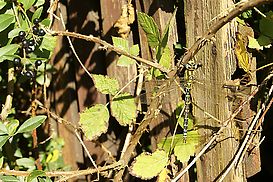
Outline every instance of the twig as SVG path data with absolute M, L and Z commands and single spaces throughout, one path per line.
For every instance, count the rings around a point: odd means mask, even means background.
M 5 121 L 12 107 L 13 94 L 14 90 L 14 68 L 11 62 L 9 60 L 8 62 L 8 76 L 7 89 L 7 93 L 6 100 L 1 112 L 0 116 L 0 120 Z
M 99 38 L 95 37 L 91 35 L 87 36 L 88 35 L 83 35 L 78 33 L 63 31 L 51 31 L 50 33 L 54 36 L 60 35 L 61 36 L 73 37 L 75 38 L 82 39 L 88 41 L 94 42 L 98 44 L 103 45 L 105 49 L 108 49 L 117 52 L 117 53 L 128 57 L 145 64 L 158 69 L 163 72 L 167 73 L 171 72 L 170 71 L 159 64 L 155 62 L 144 59 L 140 57 L 134 56 L 128 53 L 128 52 L 114 46 L 104 41 Z
M 87 175 L 95 173 L 99 171 L 100 172 L 106 171 L 108 170 L 112 170 L 121 167 L 121 162 L 115 162 L 115 163 L 102 167 L 98 167 L 98 169 L 90 169 L 71 171 L 61 171 L 45 172 L 46 176 L 51 177 L 65 176 L 69 176 L 73 175 L 73 177 Z M 4 168 L 0 169 L 0 174 L 6 175 L 21 176 L 27 176 L 32 172 L 30 171 L 21 171 L 2 169 Z

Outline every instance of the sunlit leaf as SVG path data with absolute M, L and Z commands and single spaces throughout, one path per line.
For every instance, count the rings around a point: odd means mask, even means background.
M 158 144 L 158 148 L 163 149 L 167 152 L 174 151 L 175 156 L 177 156 L 177 159 L 181 161 L 182 163 L 187 162 L 190 158 L 191 155 L 192 157 L 195 153 L 195 149 L 198 144 L 200 140 L 200 137 L 197 131 L 188 131 L 187 135 L 187 139 L 185 143 L 183 134 L 176 134 L 174 137 L 172 136 L 166 138 L 161 140 Z
M 46 176 L 46 173 L 44 171 L 38 170 L 36 170 L 32 172 L 28 175 L 27 180 L 27 182 L 33 182 L 31 181 L 38 177 L 42 177 Z
M 156 150 L 155 152 L 151 154 L 145 153 L 140 154 L 139 156 L 135 158 L 134 162 L 132 164 L 130 173 L 135 176 L 145 180 L 150 179 L 158 175 L 168 164 L 168 156 L 166 152 L 162 150 Z
M 56 37 L 46 34 L 47 35 L 43 36 L 43 39 L 41 44 L 39 48 L 40 49 L 42 50 L 43 49 L 50 51 L 53 51 L 55 49 L 56 45 L 57 37 Z
M 108 110 L 106 106 L 101 104 L 98 104 L 85 110 L 81 113 L 80 114 L 80 121 L 81 127 L 87 139 L 92 140 L 96 138 L 107 131 L 108 128 L 109 114 Z
M 15 44 L 9 44 L 11 45 L 7 45 L 5 46 L 0 48 L 0 64 L 3 60 L 7 59 L 7 56 L 12 55 L 17 51 L 20 46 L 21 45 Z
M 129 44 L 128 40 L 118 37 L 112 37 L 113 44 L 114 46 L 123 50 L 127 52 L 129 52 Z
M 138 12 L 138 21 L 140 25 L 143 29 L 147 36 L 149 47 L 150 45 L 153 49 L 154 48 L 158 46 L 160 42 L 160 36 L 158 28 L 153 18 L 146 14 L 141 12 Z
M 104 94 L 109 94 L 114 95 L 118 92 L 119 88 L 119 85 L 117 80 L 109 77 L 108 76 L 92 74 L 92 76 L 95 86 L 98 90 L 99 91 Z
M 0 123 L 0 135 L 3 135 L 8 134 L 8 131 L 5 124 L 1 122 Z
M 122 55 L 121 55 L 118 60 L 117 63 L 118 66 L 127 66 L 127 67 L 135 63 L 136 62 L 132 59 L 126 56 Z M 136 45 L 134 45 L 130 48 L 129 53 L 134 56 L 138 56 L 139 54 L 139 47 L 136 43 Z
M 17 165 L 28 169 L 31 170 L 35 169 L 36 168 L 35 165 L 35 160 L 32 158 L 19 158 L 21 159 L 17 159 L 16 162 Z
M 248 43 L 248 47 L 252 49 L 262 50 L 263 49 L 263 45 L 262 47 L 257 40 L 258 39 L 256 39 L 252 37 L 248 36 L 248 41 L 249 39 Z
M 2 148 L 2 146 L 6 143 L 9 138 L 9 135 L 0 135 L 0 148 Z
M 249 56 L 246 47 L 247 43 L 248 44 L 246 39 L 243 35 L 238 32 L 236 32 L 236 36 L 235 49 L 235 54 L 237 58 L 239 67 L 243 69 L 245 72 L 249 72 L 250 67 Z
M 171 68 L 171 51 L 169 47 L 165 47 L 164 51 L 159 61 L 159 64 L 165 68 L 167 69 Z M 164 75 L 157 69 L 154 72 L 154 76 L 157 77 Z
M 34 19 L 37 18 L 39 19 L 43 11 L 43 7 L 39 7 L 34 13 L 32 17 L 32 23 Z
M 2 32 L 4 30 L 15 21 L 14 15 L 10 14 L 0 14 L 0 32 Z
M 18 0 L 18 2 L 22 3 L 25 10 L 27 10 L 34 4 L 36 0 Z
M 4 0 L 0 0 L 0 11 L 4 6 L 5 8 L 6 3 L 7 4 Z
M 4 176 L 0 175 L 0 180 L 4 182 L 20 182 L 20 180 L 14 176 Z
M 33 5 L 36 7 L 38 7 L 44 4 L 45 2 L 45 0 L 37 0 L 35 4 Z
M 166 182 L 170 181 L 170 178 L 168 174 L 172 173 L 171 172 L 169 169 L 165 168 L 160 172 L 160 174 L 158 176 L 157 182 Z
M 13 120 L 9 120 L 8 124 L 6 125 L 8 132 L 9 136 L 12 136 L 15 132 L 17 128 L 19 125 L 19 121 L 16 119 L 11 119 Z
M 127 93 L 124 93 L 119 95 L 115 98 L 114 98 L 111 104 L 112 115 L 116 118 L 120 125 L 124 126 L 129 125 L 136 119 L 136 106 L 134 97 Z
M 17 36 L 18 36 L 19 32 L 22 31 L 26 31 L 26 29 L 22 28 L 16 28 L 12 30 L 8 33 L 8 38 L 13 38 Z
M 38 115 L 40 116 L 37 116 L 30 118 L 23 123 L 19 128 L 16 133 L 17 134 L 19 133 L 30 132 L 37 128 L 38 127 L 46 120 L 47 116 L 42 115 Z

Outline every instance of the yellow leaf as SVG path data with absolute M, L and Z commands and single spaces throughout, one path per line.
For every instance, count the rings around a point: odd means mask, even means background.
M 246 46 L 248 41 L 247 39 L 243 37 L 243 35 L 238 32 L 236 32 L 236 37 L 235 50 L 235 54 L 237 58 L 239 67 L 243 69 L 245 72 L 249 72 L 250 66 L 249 58 Z
M 168 175 L 170 172 L 170 170 L 166 168 L 164 168 L 160 173 L 158 176 L 157 182 L 165 182 L 170 181 L 170 177 Z

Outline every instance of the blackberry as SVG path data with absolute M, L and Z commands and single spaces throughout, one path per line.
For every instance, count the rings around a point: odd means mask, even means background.
M 14 58 L 13 60 L 14 66 L 19 66 L 21 63 L 21 59 L 19 58 Z
M 26 71 L 24 75 L 29 78 L 33 78 L 34 76 L 33 72 L 29 70 L 27 71 Z
M 26 34 L 26 32 L 24 31 L 20 31 L 18 34 L 18 35 L 21 39 L 25 38 Z
M 39 36 L 43 36 L 47 33 L 42 29 L 40 29 L 38 33 Z
M 43 62 L 40 60 L 36 60 L 35 65 L 36 69 L 37 68 L 41 65 L 42 65 Z
M 34 40 L 30 40 L 28 41 L 29 45 L 30 46 L 34 46 L 35 44 Z
M 29 44 L 28 40 L 24 39 L 23 41 L 22 39 L 22 45 L 25 49 L 26 48 L 30 45 Z
M 39 24 L 40 20 L 37 18 L 36 17 L 33 21 L 34 24 L 37 25 Z
M 33 33 L 34 35 L 38 35 L 39 31 L 39 27 L 36 25 L 32 27 Z
M 26 47 L 25 50 L 27 54 L 30 53 L 32 53 L 34 50 L 30 47 Z

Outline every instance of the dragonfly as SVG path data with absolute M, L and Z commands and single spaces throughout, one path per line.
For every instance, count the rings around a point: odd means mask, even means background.
M 176 94 L 183 99 L 179 100 L 184 100 L 183 119 L 184 121 L 182 129 L 183 130 L 184 142 L 186 142 L 187 136 L 187 132 L 189 121 L 190 116 L 192 116 L 191 109 L 191 105 L 193 105 L 198 109 L 205 113 L 209 118 L 212 118 L 220 124 L 221 123 L 218 119 L 201 107 L 197 104 L 192 101 L 192 86 L 199 91 L 204 92 L 205 90 L 215 88 L 215 84 L 207 84 L 209 83 L 204 84 L 204 81 L 199 80 L 194 77 L 194 71 L 201 66 L 193 63 L 188 63 L 192 65 L 185 65 L 186 73 L 184 76 L 175 81 L 177 82 L 172 84 L 171 85 L 166 92 L 161 94 L 166 95 L 166 100 L 164 97 L 163 102 L 170 102 L 170 99 L 168 95 L 174 95 Z M 239 80 L 230 81 L 225 83 L 217 83 L 217 88 L 221 89 L 220 94 L 218 91 L 216 95 L 227 98 L 227 100 L 234 100 L 243 88 L 244 90 L 248 86 L 241 86 Z M 155 99 L 155 97 L 157 89 L 165 80 L 155 80 L 154 83 L 148 82 L 148 85 L 153 88 L 151 92 L 147 92 L 143 91 L 144 93 L 140 95 L 140 101 L 142 105 L 146 105 L 153 99 Z M 178 93 L 178 91 L 179 90 L 182 92 Z M 217 103 L 214 104 L 217 105 Z

